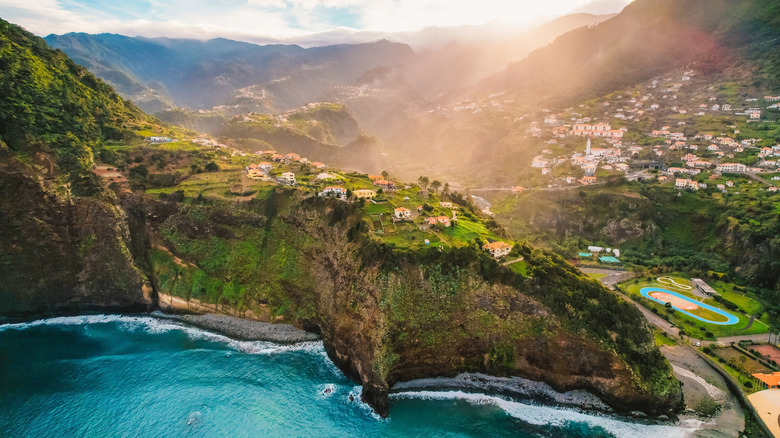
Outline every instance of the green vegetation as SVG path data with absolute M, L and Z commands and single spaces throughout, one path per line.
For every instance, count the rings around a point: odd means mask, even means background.
M 650 182 L 640 182 L 611 187 L 592 187 L 560 192 L 528 192 L 497 202 L 492 208 L 499 220 L 513 235 L 550 248 L 569 258 L 575 258 L 578 252 L 590 245 L 621 248 L 622 263 L 631 270 L 635 265 L 650 270 L 657 275 L 666 271 L 689 271 L 693 277 L 703 277 L 708 272 L 719 272 L 725 287 L 724 299 L 740 302 L 742 296 L 751 295 L 765 304 L 765 309 L 776 326 L 780 321 L 780 297 L 776 285 L 780 284 L 780 217 L 777 213 L 780 199 L 770 197 L 755 184 L 744 183 L 738 195 L 709 192 L 684 192 Z M 754 301 L 754 307 L 744 308 L 749 312 L 758 312 L 760 304 Z M 740 286 L 728 286 L 732 282 Z
M 3 67 L 0 72 L 0 139 L 12 150 L 21 157 L 31 157 L 37 152 L 53 153 L 61 171 L 69 177 L 75 194 L 97 194 L 99 186 L 91 172 L 95 156 L 100 154 L 108 141 L 129 141 L 136 138 L 132 128 L 148 122 L 147 117 L 133 105 L 119 97 L 110 87 L 70 60 L 62 52 L 51 50 L 43 40 L 5 21 L 0 20 L 0 57 Z
M 755 319 L 752 323 L 750 328 L 746 328 L 750 321 L 750 316 L 756 314 L 747 312 L 763 309 L 760 303 L 746 296 L 740 296 L 739 303 L 736 309 L 729 309 L 716 299 L 711 298 L 705 299 L 701 302 L 730 312 L 740 319 L 736 325 L 726 326 L 706 323 L 682 314 L 675 310 L 657 303 L 642 296 L 639 291 L 645 287 L 657 287 L 675 292 L 698 301 L 702 300 L 689 291 L 671 286 L 667 284 L 659 282 L 653 278 L 649 280 L 631 280 L 621 284 L 620 288 L 632 298 L 686 332 L 689 336 L 702 339 L 710 339 L 717 337 L 765 333 L 770 330 L 765 320 Z M 715 321 L 723 320 L 723 317 L 700 307 L 699 309 L 687 311 L 698 316 Z M 713 282 L 709 285 L 718 288 L 715 290 L 723 290 L 724 282 Z M 688 279 L 677 277 L 671 277 L 679 283 L 689 285 Z M 736 295 L 731 292 L 730 296 Z

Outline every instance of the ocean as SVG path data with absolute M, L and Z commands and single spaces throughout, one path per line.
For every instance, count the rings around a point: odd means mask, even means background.
M 360 401 L 360 385 L 344 376 L 328 358 L 320 341 L 285 346 L 266 342 L 237 341 L 214 333 L 147 316 L 93 315 L 46 319 L 28 323 L 0 325 L 0 437 L 453 437 L 684 437 L 695 429 L 695 425 L 645 425 L 602 414 L 582 412 L 575 409 L 546 406 L 462 390 L 430 391 L 409 391 L 392 395 L 389 418 L 381 419 Z

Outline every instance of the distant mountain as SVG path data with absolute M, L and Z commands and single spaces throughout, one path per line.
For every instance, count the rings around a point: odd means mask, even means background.
M 236 148 L 250 152 L 272 148 L 281 153 L 297 152 L 313 161 L 325 162 L 331 165 L 351 170 L 359 169 L 374 172 L 382 170 L 383 160 L 376 144 L 376 140 L 363 134 L 351 111 L 342 104 L 321 103 L 313 104 L 279 115 L 270 115 L 252 114 L 235 117 L 219 131 L 219 135 Z
M 506 68 L 509 63 L 520 61 L 535 49 L 542 47 L 552 42 L 556 37 L 583 26 L 592 26 L 613 17 L 614 15 L 595 15 L 581 13 L 564 16 L 550 21 L 509 39 L 499 39 L 471 42 L 455 40 L 439 48 L 419 51 L 414 62 L 408 66 L 406 73 L 417 91 L 429 97 L 459 89 L 470 88 L 482 79 Z
M 50 46 L 64 51 L 75 60 L 116 86 L 129 98 L 137 100 L 142 107 L 152 110 L 159 110 L 166 98 L 176 106 L 198 109 L 222 105 L 233 106 L 260 111 L 283 110 L 296 107 L 315 100 L 325 90 L 334 86 L 352 83 L 366 71 L 380 66 L 401 64 L 412 55 L 411 49 L 405 45 L 383 41 L 365 44 L 328 46 L 307 49 L 294 45 L 258 45 L 222 39 L 204 41 L 180 39 L 128 37 L 110 34 L 91 35 L 80 34 L 50 35 L 45 39 Z
M 531 51 L 552 41 L 555 37 L 578 27 L 596 24 L 610 17 L 585 14 L 573 14 L 554 20 L 514 37 L 503 39 L 481 28 L 464 30 L 465 35 L 475 35 L 474 39 L 458 36 L 453 29 L 429 29 L 421 33 L 428 35 L 426 41 L 442 41 L 434 48 L 429 47 L 415 54 L 407 45 L 381 40 L 373 43 L 336 45 L 304 49 L 296 45 L 259 45 L 223 39 L 203 41 L 182 39 L 129 37 L 111 34 L 92 35 L 81 33 L 50 35 L 45 39 L 50 46 L 61 50 L 111 84 L 121 93 L 147 111 L 156 112 L 176 106 L 197 109 L 217 107 L 230 115 L 248 111 L 263 112 L 281 112 L 319 99 L 333 88 L 354 85 L 366 72 L 379 68 L 393 68 L 403 72 L 412 88 L 422 97 L 431 97 L 472 86 L 479 80 L 506 67 L 508 63 L 522 59 Z
M 483 90 L 489 92 L 513 90 L 527 98 L 569 102 L 606 93 L 647 79 L 674 69 L 690 66 L 704 73 L 717 72 L 746 61 L 760 61 L 760 69 L 765 79 L 775 84 L 780 83 L 780 56 L 775 48 L 780 37 L 780 3 L 770 0 L 637 0 L 625 8 L 619 15 L 596 26 L 574 30 L 556 39 L 554 43 L 531 54 L 525 59 L 510 66 L 502 73 L 485 82 Z

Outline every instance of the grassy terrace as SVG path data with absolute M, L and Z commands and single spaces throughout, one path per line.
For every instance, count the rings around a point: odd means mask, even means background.
M 765 319 L 756 317 L 748 329 L 751 316 L 763 312 L 763 306 L 757 301 L 743 294 L 736 292 L 733 284 L 715 280 L 707 280 L 709 284 L 719 292 L 725 300 L 735 304 L 739 309 L 735 311 L 728 309 L 721 303 L 712 298 L 702 300 L 688 290 L 679 288 L 660 282 L 656 279 L 634 280 L 620 284 L 621 289 L 635 300 L 679 327 L 691 336 L 698 338 L 707 338 L 766 333 L 768 329 Z M 642 296 L 639 291 L 645 287 L 656 287 L 669 290 L 728 312 L 738 317 L 739 321 L 736 325 L 724 326 L 706 323 L 659 304 Z M 715 321 L 723 320 L 723 316 L 702 308 L 688 311 L 703 318 Z M 671 278 L 681 284 L 690 285 L 690 279 L 677 276 Z
M 374 190 L 377 194 L 374 200 L 358 200 L 352 197 L 346 202 L 363 202 L 365 219 L 373 236 L 378 239 L 401 248 L 419 248 L 425 246 L 458 247 L 483 244 L 490 240 L 507 240 L 498 234 L 499 227 L 470 204 L 466 198 L 458 194 L 447 194 L 423 191 L 417 184 L 399 185 L 397 190 L 383 190 L 372 182 L 368 175 L 342 172 L 336 169 L 321 170 L 304 163 L 273 163 L 272 176 L 291 171 L 296 175 L 297 187 L 288 189 L 302 191 L 308 196 L 315 196 L 327 186 L 340 186 L 352 192 L 362 189 Z M 148 166 L 151 178 L 162 173 L 172 177 L 173 184 L 162 186 L 146 185 L 145 192 L 151 195 L 164 196 L 179 192 L 186 198 L 203 197 L 220 201 L 248 200 L 257 197 L 264 197 L 279 185 L 272 177 L 270 181 L 250 179 L 244 170 L 248 164 L 269 161 L 269 157 L 252 155 L 231 157 L 226 151 L 205 149 L 189 142 L 173 142 L 150 147 L 142 154 L 143 148 L 135 149 L 117 145 L 117 150 L 127 155 L 128 169 L 140 165 Z M 446 217 L 453 225 L 447 228 L 444 224 L 429 225 L 428 217 Z M 411 210 L 411 217 L 401 220 L 394 217 L 394 210 L 401 207 Z M 155 160 L 154 155 L 164 151 L 169 157 L 163 166 L 158 166 L 160 159 Z M 525 275 L 525 263 L 519 262 L 510 266 L 513 270 Z M 207 164 L 216 164 L 218 170 L 206 170 Z M 318 178 L 326 172 L 331 178 Z

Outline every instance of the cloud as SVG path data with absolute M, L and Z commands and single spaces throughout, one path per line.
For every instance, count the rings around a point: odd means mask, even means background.
M 160 36 L 200 38 L 225 37 L 257 42 L 298 41 L 310 35 L 315 39 L 328 38 L 343 35 L 351 39 L 357 35 L 379 35 L 391 32 L 414 31 L 433 26 L 481 25 L 490 22 L 526 23 L 538 20 L 541 15 L 552 18 L 584 4 L 588 0 L 549 0 L 532 2 L 513 0 L 431 0 L 126 0 L 119 2 L 112 0 L 0 0 L 3 18 L 21 25 L 37 34 L 77 32 L 99 33 L 106 32 L 153 37 Z

